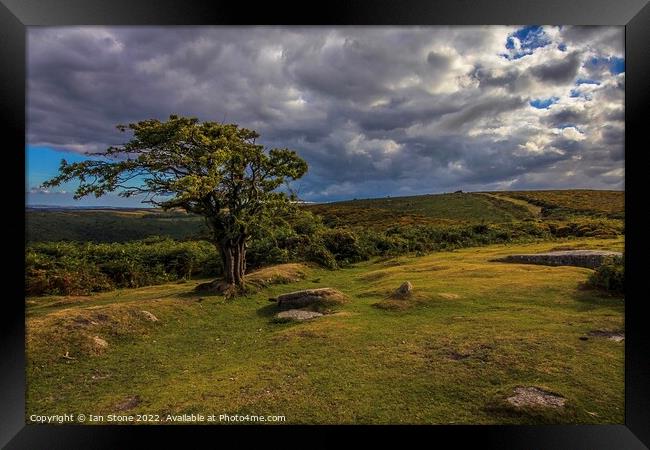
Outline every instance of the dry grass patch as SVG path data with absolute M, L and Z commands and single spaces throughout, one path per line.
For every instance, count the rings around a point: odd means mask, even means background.
M 73 360 L 83 357 L 100 355 L 110 348 L 112 340 L 125 337 L 145 334 L 155 324 L 143 314 L 141 310 L 135 305 L 122 305 L 115 304 L 104 306 L 81 309 L 67 309 L 53 312 L 43 316 L 31 318 L 27 321 L 26 343 L 27 351 L 31 358 L 38 358 L 45 362 L 52 362 L 64 360 Z
M 287 284 L 297 282 L 306 278 L 310 271 L 307 265 L 300 263 L 288 263 L 262 268 L 244 275 L 244 280 L 245 286 L 243 290 L 237 289 L 219 279 L 197 285 L 195 291 L 199 293 L 225 295 L 226 297 L 233 298 L 243 294 L 252 294 L 266 287 L 277 284 Z
M 305 264 L 299 263 L 289 263 L 262 268 L 250 273 L 245 276 L 245 281 L 259 287 L 259 288 L 274 284 L 286 284 L 296 282 L 305 278 L 309 272 L 309 268 Z

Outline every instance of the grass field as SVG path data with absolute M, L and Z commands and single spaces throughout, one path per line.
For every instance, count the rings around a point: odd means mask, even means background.
M 27 415 L 64 413 L 107 414 L 178 414 L 182 413 L 284 415 L 287 423 L 410 423 L 425 424 L 624 423 L 624 345 L 598 336 L 580 340 L 592 330 L 624 330 L 623 298 L 581 288 L 591 270 L 574 267 L 552 267 L 489 262 L 493 258 L 511 253 L 545 251 L 560 247 L 623 249 L 623 237 L 612 239 L 578 239 L 521 245 L 500 245 L 437 253 L 424 256 L 373 260 L 335 271 L 311 267 L 302 281 L 271 286 L 249 296 L 228 301 L 219 296 L 199 296 L 191 291 L 199 280 L 135 289 L 126 289 L 84 297 L 43 297 L 27 299 Z M 277 309 L 266 299 L 287 291 L 316 287 L 336 287 L 350 298 L 336 313 L 303 323 L 276 323 L 272 318 Z M 538 386 L 566 397 L 566 407 L 555 410 L 512 410 L 504 400 L 516 386 Z M 400 301 L 386 300 L 386 296 L 406 279 L 414 285 L 413 299 Z M 430 214 L 428 198 L 408 207 L 420 215 Z M 446 214 L 472 219 L 471 207 Z M 461 201 L 486 205 L 492 201 L 476 196 Z M 155 314 L 157 322 L 148 321 L 142 310 Z M 383 199 L 371 207 L 386 207 L 389 201 Z
M 623 217 L 624 211 L 624 192 L 620 191 L 592 190 L 551 190 L 547 191 L 515 191 L 494 193 L 499 196 L 515 198 L 551 209 L 562 209 L 574 212 L 586 214 L 603 214 L 616 217 Z
M 495 196 L 487 196 L 471 193 L 457 193 L 403 197 L 398 197 L 356 200 L 309 206 L 310 210 L 324 217 L 326 222 L 356 226 L 386 226 L 398 224 L 419 223 L 472 223 L 479 222 L 498 223 L 533 218 L 526 207 L 499 198 Z

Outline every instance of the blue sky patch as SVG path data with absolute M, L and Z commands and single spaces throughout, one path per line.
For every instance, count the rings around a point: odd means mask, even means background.
M 511 51 L 509 54 L 504 54 L 502 55 L 509 59 L 517 59 L 533 53 L 535 49 L 547 46 L 551 43 L 550 37 L 546 34 L 541 26 L 526 26 L 510 34 L 506 40 L 505 48 Z M 520 45 L 517 50 L 515 44 L 515 39 L 519 41 Z
M 594 56 L 584 65 L 587 67 L 595 68 L 602 67 L 606 67 L 612 75 L 617 75 L 625 71 L 625 65 L 624 58 L 614 56 L 606 57 L 600 57 Z
M 61 160 L 65 159 L 68 163 L 79 162 L 89 159 L 87 156 L 74 152 L 61 151 L 45 147 L 28 146 L 26 150 L 26 169 L 27 173 L 28 189 L 37 188 L 45 181 L 57 175 Z
M 551 98 L 543 99 L 535 99 L 530 101 L 529 104 L 533 107 L 539 109 L 548 109 L 552 104 L 556 103 L 560 99 L 557 97 L 549 97 Z
M 623 58 L 613 57 L 611 57 L 609 61 L 609 69 L 611 74 L 616 75 L 625 72 L 625 63 Z

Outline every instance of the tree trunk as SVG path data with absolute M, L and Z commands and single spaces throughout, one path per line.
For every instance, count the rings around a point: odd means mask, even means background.
M 223 264 L 224 274 L 223 274 L 226 284 L 235 284 L 234 267 L 234 263 L 233 250 L 229 243 L 222 243 L 220 246 L 220 250 L 222 257 Z
M 245 270 L 246 270 L 245 253 L 245 240 L 242 238 L 235 242 L 229 241 L 225 241 L 220 243 L 219 247 L 222 258 L 224 269 L 224 280 L 226 284 L 239 287 L 243 286 Z

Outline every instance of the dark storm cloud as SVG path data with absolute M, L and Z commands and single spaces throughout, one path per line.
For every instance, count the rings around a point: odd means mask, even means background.
M 574 53 L 561 60 L 546 63 L 535 66 L 530 69 L 531 74 L 540 81 L 544 83 L 557 84 L 571 82 L 577 74 L 580 63 L 580 59 L 577 53 Z
M 517 97 L 496 97 L 469 106 L 461 112 L 452 115 L 447 119 L 443 120 L 442 127 L 446 129 L 456 129 L 465 126 L 471 126 L 475 120 L 487 117 L 493 118 L 504 112 L 518 109 L 526 104 L 525 98 Z
M 566 109 L 551 113 L 542 119 L 542 123 L 555 128 L 559 128 L 573 126 L 586 123 L 589 119 L 584 112 Z
M 455 190 L 459 186 L 487 189 L 540 184 L 534 173 L 545 174 L 548 189 L 566 173 L 573 173 L 576 186 L 611 186 L 614 170 L 621 167 L 623 92 L 624 77 L 598 67 L 600 85 L 579 85 L 590 92 L 578 98 L 569 97 L 576 77 L 586 77 L 593 71 L 587 63 L 597 56 L 599 62 L 622 56 L 622 28 L 562 28 L 547 36 L 568 46 L 566 53 L 551 45 L 535 48 L 521 58 L 508 60 L 501 56 L 515 28 L 481 27 L 106 27 L 40 28 L 28 29 L 28 144 L 76 152 L 97 151 L 129 139 L 114 126 L 149 118 L 165 119 L 171 114 L 195 116 L 203 120 L 233 122 L 260 132 L 265 145 L 294 148 L 309 162 L 309 174 L 297 184 L 306 201 Z M 586 175 L 585 161 L 608 159 L 610 164 L 598 163 L 604 181 Z M 531 99 L 553 97 L 561 99 L 545 111 L 528 106 Z M 558 136 L 557 127 L 580 126 L 580 130 Z
M 482 87 L 505 87 L 512 91 L 515 89 L 515 83 L 519 80 L 520 74 L 518 70 L 511 70 L 505 73 L 506 74 L 497 75 L 488 69 L 478 65 L 472 73 L 472 76 L 477 79 Z

